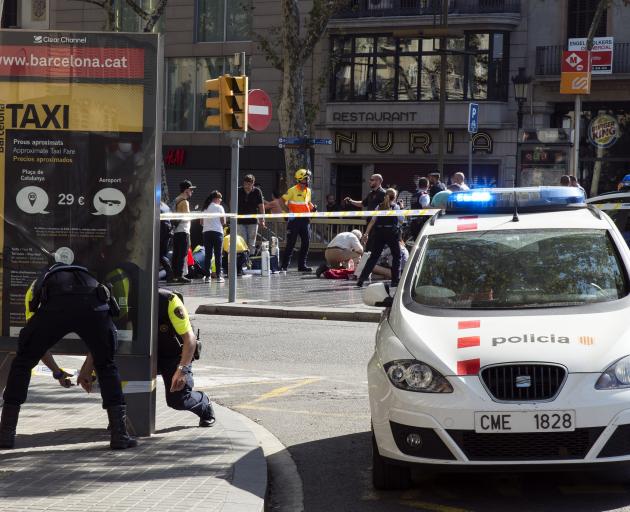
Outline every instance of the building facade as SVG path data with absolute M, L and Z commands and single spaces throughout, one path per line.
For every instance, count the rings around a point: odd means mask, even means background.
M 472 146 L 472 184 L 476 186 L 509 186 L 513 184 L 556 184 L 561 174 L 573 174 L 572 137 L 574 125 L 573 96 L 559 94 L 560 63 L 568 38 L 586 36 L 598 0 L 448 0 L 447 60 L 444 156 L 445 179 L 458 170 L 468 174 L 469 151 Z M 308 100 L 320 106 L 312 137 L 332 139 L 333 145 L 314 147 L 314 199 L 320 203 L 325 195 L 364 197 L 370 173 L 381 172 L 387 185 L 396 185 L 401 192 L 413 192 L 417 178 L 437 169 L 439 148 L 440 44 L 440 0 L 350 0 L 350 6 L 333 18 L 306 71 Z M 255 34 L 266 35 L 280 23 L 281 2 L 268 0 L 170 0 L 160 26 L 165 35 L 164 161 L 171 190 L 185 177 L 200 186 L 195 197 L 200 203 L 212 188 L 228 193 L 230 174 L 229 140 L 223 134 L 204 127 L 205 80 L 226 73 L 239 73 L 233 55 L 245 51 L 250 87 L 266 90 L 277 106 L 281 75 L 267 61 L 255 42 Z M 615 188 L 620 176 L 630 171 L 629 109 L 630 49 L 630 8 L 618 4 L 607 10 L 597 35 L 614 38 L 613 74 L 594 76 L 590 95 L 582 99 L 580 155 L 576 173 L 591 194 Z M 33 16 L 36 0 L 7 0 L 3 24 L 35 29 L 72 30 L 102 30 L 105 13 L 95 5 L 75 0 L 44 0 L 45 15 Z M 283 152 L 278 147 L 279 127 L 275 118 L 269 129 L 262 133 L 249 132 L 241 157 L 241 174 L 254 173 L 267 198 L 277 187 L 284 168 Z M 519 131 L 512 79 L 522 67 L 531 80 L 528 97 L 522 102 L 523 130 Z M 125 30 L 140 30 L 138 19 L 119 1 L 117 19 Z M 467 130 L 469 102 L 479 103 L 479 131 L 471 137 Z M 599 140 L 612 129 L 616 136 Z M 310 2 L 300 6 L 306 14 Z

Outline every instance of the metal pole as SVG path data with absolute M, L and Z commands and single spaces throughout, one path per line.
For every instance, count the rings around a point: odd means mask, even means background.
M 517 117 L 517 126 L 516 155 L 516 159 L 514 177 L 514 187 L 520 186 L 520 173 L 521 161 L 520 138 L 520 131 L 522 127 L 522 123 L 523 117 L 522 108 L 523 100 L 517 100 L 518 104 Z
M 581 95 L 575 95 L 574 110 L 574 137 L 573 160 L 573 175 L 579 178 L 579 160 L 580 140 L 581 116 L 582 106 Z
M 472 187 L 473 181 L 473 166 L 472 162 L 473 156 L 473 135 L 471 132 L 469 135 L 469 142 L 468 175 L 468 182 L 470 187 Z
M 443 177 L 444 164 L 445 128 L 446 85 L 447 65 L 447 37 L 444 35 L 440 37 L 441 62 L 440 69 L 440 87 L 439 110 L 439 134 L 438 157 L 438 171 Z M 445 32 L 448 25 L 448 12 L 449 0 L 442 0 L 442 5 L 441 26 Z
M 232 213 L 238 213 L 239 155 L 239 151 L 241 143 L 244 139 L 244 133 L 238 132 L 228 132 L 231 139 L 231 195 L 231 207 Z M 237 227 L 237 219 L 234 217 L 230 217 L 230 241 L 228 263 L 229 302 L 235 302 L 236 298 L 237 282 L 236 278 L 237 270 L 237 253 L 236 248 L 238 232 Z
M 229 132 L 229 136 L 231 140 L 231 183 L 230 187 L 231 207 L 232 213 L 238 213 L 238 196 L 239 174 L 240 163 L 239 165 L 240 147 L 244 144 L 245 136 L 245 132 Z M 230 218 L 230 241 L 228 261 L 228 270 L 229 274 L 228 279 L 229 290 L 228 299 L 230 303 L 236 302 L 237 282 L 237 253 L 236 248 L 238 233 L 238 223 L 236 217 Z M 235 55 L 240 66 L 242 76 L 246 76 L 246 56 L 245 51 Z

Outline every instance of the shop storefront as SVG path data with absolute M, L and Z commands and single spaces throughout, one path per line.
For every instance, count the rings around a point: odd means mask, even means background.
M 614 191 L 624 175 L 630 173 L 630 102 L 583 102 L 582 116 L 579 167 L 578 178 L 590 197 L 609 191 Z M 558 127 L 566 126 L 573 115 L 573 103 L 558 103 L 552 118 L 552 126 Z

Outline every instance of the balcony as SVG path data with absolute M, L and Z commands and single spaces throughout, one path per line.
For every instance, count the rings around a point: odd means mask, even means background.
M 566 49 L 562 44 L 555 46 L 544 46 L 536 48 L 536 61 L 535 74 L 540 77 L 559 76 L 561 71 L 561 64 L 562 52 Z M 630 43 L 615 43 L 613 57 L 613 74 L 630 74 Z
M 334 18 L 365 18 L 376 17 L 440 15 L 442 10 L 442 2 L 438 0 L 352 0 L 350 7 L 338 13 Z M 461 14 L 465 15 L 476 14 L 520 14 L 520 0 L 448 0 L 449 6 L 449 14 Z

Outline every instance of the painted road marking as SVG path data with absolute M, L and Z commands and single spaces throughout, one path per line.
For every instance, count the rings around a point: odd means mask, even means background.
M 287 394 L 298 388 L 321 380 L 321 378 L 306 378 L 300 382 L 286 386 L 279 387 L 272 390 L 262 395 L 245 405 L 255 404 L 256 403 L 286 395 Z
M 252 401 L 241 405 L 234 406 L 233 408 L 239 410 L 249 410 L 273 412 L 278 412 L 302 415 L 326 417 L 355 418 L 371 418 L 370 414 L 344 413 L 330 413 L 307 410 L 296 410 L 288 409 L 285 407 L 275 407 L 254 405 Z

